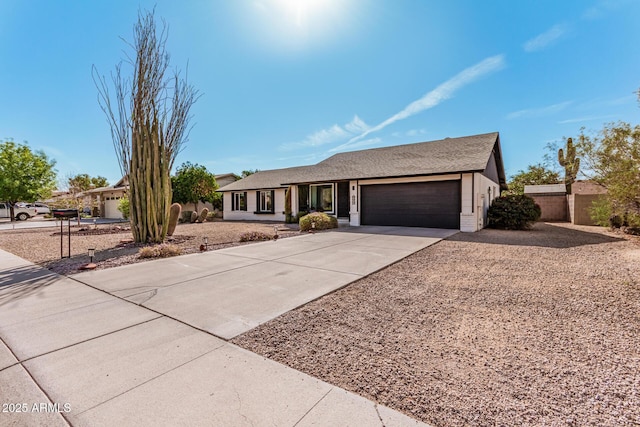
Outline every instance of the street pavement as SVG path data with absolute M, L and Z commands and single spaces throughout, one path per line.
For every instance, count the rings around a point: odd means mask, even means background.
M 60 227 L 60 221 L 52 218 L 45 218 L 39 215 L 24 221 L 13 221 L 13 222 L 6 218 L 0 219 L 0 231 L 7 230 L 43 228 L 47 228 Z M 120 219 L 92 218 L 83 218 L 80 225 L 107 224 L 128 223 L 128 221 Z M 71 219 L 71 226 L 77 225 L 77 219 Z M 65 220 L 63 221 L 65 228 L 69 221 Z
M 405 426 L 424 425 L 403 414 L 229 343 L 228 339 L 388 265 L 455 232 L 442 230 L 363 227 L 296 237 L 79 274 L 68 277 L 59 276 L 0 250 L 0 406 L 0 425 L 25 426 L 129 426 L 200 425 L 207 426 L 306 426 L 310 425 L 351 426 Z

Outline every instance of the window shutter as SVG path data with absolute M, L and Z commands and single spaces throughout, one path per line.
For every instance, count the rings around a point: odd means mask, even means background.
M 241 207 L 241 210 L 247 211 L 247 192 L 243 192 L 244 208 Z
M 273 213 L 275 212 L 275 190 L 271 190 L 270 194 L 271 202 L 271 207 L 270 212 Z
M 235 199 L 236 193 L 231 193 L 231 210 L 234 211 L 236 210 Z

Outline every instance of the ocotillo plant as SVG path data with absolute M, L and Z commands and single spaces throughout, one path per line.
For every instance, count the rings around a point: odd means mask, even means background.
M 128 176 L 130 189 L 129 193 L 131 230 L 135 241 L 162 243 L 168 232 L 172 191 L 170 173 L 177 155 L 188 138 L 191 107 L 198 98 L 198 91 L 185 80 L 177 70 L 170 77 L 169 56 L 165 49 L 168 34 L 166 24 L 157 32 L 153 10 L 145 13 L 139 11 L 138 20 L 134 27 L 134 39 L 129 45 L 133 50 L 126 60 L 117 65 L 112 77 L 112 85 L 93 68 L 93 76 L 98 90 L 100 106 L 107 116 L 116 153 L 123 175 Z M 132 66 L 132 77 L 126 77 L 123 73 L 128 65 Z
M 558 154 L 558 159 L 560 164 L 565 170 L 565 180 L 564 178 L 567 194 L 571 194 L 572 183 L 575 181 L 580 165 L 580 158 L 576 158 L 576 151 L 572 139 L 568 137 L 566 147 L 566 157 L 562 148 L 559 149 Z

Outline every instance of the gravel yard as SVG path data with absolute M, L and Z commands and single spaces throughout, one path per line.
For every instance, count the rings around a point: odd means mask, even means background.
M 88 248 L 96 248 L 94 260 L 98 269 L 145 261 L 137 256 L 142 245 L 123 243 L 132 239 L 132 235 L 128 228 L 128 223 L 112 225 L 85 226 L 81 227 L 72 225 L 71 232 L 71 259 L 60 259 L 60 228 L 46 228 L 7 230 L 0 231 L 0 248 L 61 274 L 77 272 L 78 268 L 89 262 Z M 297 225 L 286 225 L 278 223 L 234 222 L 215 220 L 211 222 L 189 224 L 179 224 L 172 238 L 168 238 L 168 243 L 178 245 L 185 254 L 198 251 L 204 237 L 208 237 L 208 246 L 210 250 L 243 244 L 239 240 L 242 233 L 257 231 L 273 236 L 277 226 L 279 238 L 299 234 Z M 65 221 L 63 241 L 63 254 L 67 256 L 67 225 Z
M 437 426 L 466 425 L 555 425 L 640 426 L 640 240 L 594 227 L 538 223 L 531 232 L 487 230 L 454 236 L 332 294 L 290 312 L 233 340 L 236 344 Z

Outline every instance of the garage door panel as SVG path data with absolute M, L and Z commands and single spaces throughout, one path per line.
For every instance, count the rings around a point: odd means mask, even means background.
M 459 219 L 461 198 L 460 193 L 460 180 L 444 181 L 361 186 L 361 224 L 366 225 L 379 225 L 429 227 L 459 229 Z

